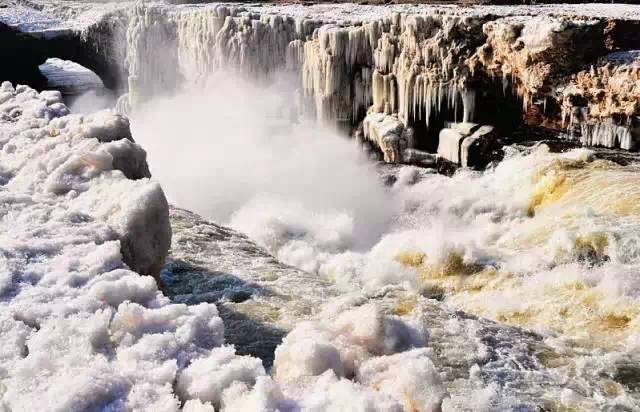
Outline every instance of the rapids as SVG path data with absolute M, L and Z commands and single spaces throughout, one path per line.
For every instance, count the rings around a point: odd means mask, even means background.
M 200 261 L 208 271 L 238 272 L 243 281 L 277 290 L 230 310 L 271 325 L 263 339 L 278 339 L 303 319 L 327 320 L 366 302 L 380 301 L 389 313 L 427 317 L 424 324 L 430 331 L 429 310 L 424 305 L 436 298 L 444 311 L 460 311 L 538 335 L 542 346 L 533 353 L 540 370 L 556 383 L 546 390 L 546 406 L 575 408 L 632 407 L 638 403 L 637 361 L 640 348 L 640 252 L 639 237 L 640 165 L 632 155 L 622 164 L 602 158 L 597 151 L 582 148 L 555 154 L 546 144 L 507 147 L 505 159 L 482 172 L 461 169 L 451 177 L 410 166 L 388 165 L 367 160 L 356 145 L 310 119 L 300 118 L 292 123 L 287 117 L 286 87 L 251 84 L 226 73 L 225 82 L 213 77 L 216 93 L 207 88 L 152 102 L 133 116 L 132 132 L 148 151 L 153 174 L 162 183 L 171 201 L 248 235 L 258 245 L 249 247 L 267 251 L 288 268 L 269 281 L 255 269 L 240 269 L 254 259 L 203 247 L 189 253 L 192 234 L 181 229 L 183 217 L 173 221 L 180 244 L 173 253 L 179 259 Z M 530 405 L 542 405 L 525 379 L 513 389 L 501 381 L 486 405 L 513 407 L 513 399 L 523 401 L 530 392 Z M 465 397 L 471 383 L 444 379 L 450 394 Z M 500 372 L 481 369 L 489 376 L 480 387 L 487 392 Z M 455 367 L 456 373 L 470 374 L 469 365 Z M 190 299 L 189 288 L 180 287 L 181 299 Z M 450 344 L 461 344 L 467 337 L 453 336 Z M 269 361 L 272 355 L 248 350 Z M 242 347 L 244 338 L 238 334 L 234 342 Z M 315 294 L 305 292 L 311 284 Z M 242 101 L 243 112 L 235 110 Z M 194 288 L 206 292 L 206 285 Z

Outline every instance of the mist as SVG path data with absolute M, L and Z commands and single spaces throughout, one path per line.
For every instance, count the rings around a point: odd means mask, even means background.
M 307 270 L 316 270 L 318 264 L 308 257 L 326 252 L 334 253 L 346 250 L 366 250 L 378 241 L 387 230 L 395 209 L 394 201 L 383 185 L 370 162 L 354 142 L 330 127 L 321 125 L 313 119 L 297 118 L 295 106 L 298 80 L 280 74 L 269 86 L 227 73 L 220 73 L 209 79 L 205 86 L 184 91 L 174 96 L 151 101 L 132 116 L 132 132 L 136 139 L 147 151 L 152 174 L 162 185 L 170 201 L 175 205 L 193 210 L 217 222 L 231 226 L 248 234 L 275 254 L 287 249 L 287 256 L 278 256 L 289 263 L 302 265 Z
M 105 88 L 99 89 L 90 89 L 79 95 L 73 96 L 69 96 L 67 99 L 67 104 L 72 113 L 76 113 L 89 114 L 97 111 L 114 108 L 117 100 L 113 92 Z

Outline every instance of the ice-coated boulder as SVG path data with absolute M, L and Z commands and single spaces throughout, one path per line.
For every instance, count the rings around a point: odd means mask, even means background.
M 460 147 L 463 140 L 468 135 L 452 128 L 445 128 L 440 131 L 438 149 L 438 156 L 456 164 L 460 164 Z
M 438 156 L 448 161 L 463 167 L 476 168 L 481 168 L 485 166 L 490 162 L 492 153 L 497 147 L 497 138 L 493 126 L 485 125 L 481 126 L 473 123 L 451 123 L 449 127 L 441 130 L 439 137 Z
M 119 241 L 123 260 L 132 269 L 142 274 L 157 275 L 166 258 L 171 238 L 167 200 L 159 185 L 149 180 L 150 175 L 144 150 L 133 142 L 127 119 L 108 110 L 89 115 L 69 114 L 59 92 L 46 91 L 39 93 L 26 86 L 14 87 L 6 81 L 1 87 L 0 122 L 0 146 L 2 150 L 2 181 L 6 189 L 12 192 L 41 197 L 47 201 L 61 203 L 91 217 L 107 223 Z
M 55 58 L 50 58 L 38 67 L 40 71 L 47 79 L 47 86 L 62 91 L 66 94 L 79 94 L 88 90 L 105 88 L 99 76 L 92 71 L 81 65 L 72 61 Z
M 370 142 L 382 152 L 384 161 L 388 163 L 400 163 L 404 162 L 403 155 L 406 149 L 411 148 L 415 145 L 415 133 L 413 128 L 405 126 L 399 119 L 397 115 L 389 115 L 372 112 L 367 115 L 362 123 L 362 130 L 364 139 Z M 356 139 L 360 139 L 359 131 L 356 135 Z
M 376 145 L 383 153 L 384 161 L 390 163 L 397 163 L 401 162 L 401 138 L 404 127 L 401 121 L 397 117 L 378 113 L 370 113 L 363 121 L 363 125 L 364 137 Z

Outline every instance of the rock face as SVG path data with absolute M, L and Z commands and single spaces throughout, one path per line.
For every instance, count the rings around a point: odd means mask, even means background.
M 157 276 L 167 254 L 171 236 L 167 202 L 159 185 L 149 180 L 150 175 L 146 161 L 146 152 L 132 140 L 128 120 L 120 115 L 104 112 L 88 115 L 69 114 L 59 92 L 46 91 L 39 93 L 25 86 L 14 87 L 6 81 L 0 89 L 0 145 L 2 156 L 0 175 L 3 190 L 32 197 L 46 203 L 62 203 L 79 212 L 106 223 L 120 242 L 120 248 L 124 262 L 133 270 L 140 273 Z
M 422 6 L 412 8 L 369 8 L 352 6 L 353 19 L 328 21 L 326 13 L 314 18 L 320 6 L 298 10 L 292 6 L 251 8 L 221 6 L 177 9 L 168 7 L 139 5 L 127 11 L 126 54 L 130 105 L 135 106 L 168 85 L 200 81 L 207 73 L 220 68 L 232 68 L 260 77 L 283 69 L 299 76 L 305 101 L 303 108 L 324 121 L 357 123 L 364 119 L 367 112 L 394 115 L 405 127 L 423 123 L 426 128 L 437 127 L 438 120 L 453 122 L 470 122 L 475 120 L 483 95 L 477 91 L 490 86 L 512 91 L 521 100 L 524 115 L 533 110 L 538 114 L 528 119 L 535 124 L 559 130 L 565 129 L 567 138 L 580 140 L 583 144 L 634 149 L 639 109 L 638 55 L 623 50 L 640 39 L 640 34 L 634 34 L 634 22 L 640 19 L 640 11 L 632 8 L 620 17 L 596 17 L 598 13 L 578 8 L 547 10 L 537 17 L 531 17 L 529 8 L 493 9 L 463 9 Z M 398 161 L 397 149 L 381 148 L 389 161 Z M 601 9 L 601 14 L 612 13 L 611 9 Z M 86 31 L 98 36 L 90 27 Z
M 175 6 L 138 4 L 118 6 L 81 28 L 70 30 L 94 58 L 87 67 L 111 67 L 100 71 L 108 77 L 120 74 L 123 79 L 115 83 L 127 86 L 128 93 L 119 106 L 134 109 L 150 97 L 187 84 L 197 84 L 219 68 L 235 70 L 262 79 L 282 70 L 299 79 L 302 96 L 300 110 L 325 121 L 358 125 L 370 112 L 395 116 L 403 126 L 432 133 L 414 135 L 418 147 L 422 139 L 436 139 L 443 122 L 474 122 L 490 124 L 495 112 L 482 106 L 488 89 L 496 96 L 514 95 L 518 103 L 497 99 L 492 104 L 521 106 L 525 123 L 561 131 L 566 138 L 588 145 L 615 147 L 632 150 L 637 146 L 640 110 L 639 56 L 632 48 L 640 42 L 640 7 L 627 5 L 614 6 L 492 7 L 459 8 L 422 5 L 362 6 L 348 4 L 305 6 Z M 399 161 L 401 149 L 381 148 L 389 161 Z M 51 7 L 49 12 L 66 17 L 68 11 Z

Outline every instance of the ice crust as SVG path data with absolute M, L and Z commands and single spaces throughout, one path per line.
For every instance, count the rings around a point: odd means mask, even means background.
M 55 58 L 49 58 L 39 68 L 41 72 L 47 79 L 47 84 L 48 88 L 58 90 L 64 93 L 72 93 L 76 94 L 93 89 L 100 89 L 104 87 L 102 80 L 92 71 L 74 62 Z
M 1 340 L 0 405 L 7 410 L 28 410 L 37 404 L 43 410 L 189 410 L 249 410 L 316 411 L 345 408 L 384 410 L 438 410 L 447 393 L 426 348 L 427 334 L 422 319 L 389 315 L 373 303 L 299 324 L 277 349 L 272 375 L 268 375 L 260 359 L 236 353 L 235 347 L 224 344 L 224 325 L 214 303 L 187 304 L 173 303 L 159 291 L 155 278 L 134 272 L 155 274 L 154 267 L 163 263 L 168 246 L 167 203 L 157 183 L 149 180 L 144 151 L 132 141 L 126 118 L 108 111 L 90 115 L 69 114 L 58 92 L 41 92 L 4 82 L 1 87 L 5 101 L 0 105 L 2 148 L 1 226 L 0 319 Z M 409 362 L 416 368 L 406 371 L 398 365 Z
M 172 393 L 172 384 L 178 373 L 193 359 L 204 356 L 223 343 L 223 327 L 214 305 L 191 306 L 173 305 L 158 291 L 155 280 L 134 272 L 156 274 L 164 261 L 171 237 L 166 199 L 158 184 L 149 180 L 145 151 L 131 141 L 126 118 L 107 112 L 86 116 L 69 114 L 58 92 L 41 92 L 4 82 L 0 87 L 2 98 L 0 109 L 1 226 L 0 319 L 2 342 L 0 377 L 1 406 L 10 410 L 30 410 L 36 405 L 45 410 L 148 410 L 152 409 L 177 410 L 181 401 Z

